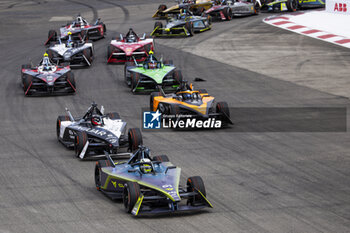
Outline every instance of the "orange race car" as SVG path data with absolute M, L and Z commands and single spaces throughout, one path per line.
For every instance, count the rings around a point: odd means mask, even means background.
M 160 88 L 160 92 L 152 92 L 150 96 L 150 111 L 159 111 L 162 115 L 162 116 L 166 115 L 175 117 L 176 119 L 183 118 L 198 118 L 205 119 L 212 118 L 217 119 L 222 121 L 223 125 L 233 124 L 230 118 L 230 112 L 228 106 L 226 102 L 219 102 L 215 103 L 215 97 L 209 95 L 205 89 L 193 90 L 192 84 L 188 85 L 186 81 L 183 82 L 176 93 L 166 94 Z

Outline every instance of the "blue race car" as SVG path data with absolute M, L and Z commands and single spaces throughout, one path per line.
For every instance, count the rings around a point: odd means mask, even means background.
M 166 155 L 155 156 L 151 159 L 149 149 L 143 146 L 139 146 L 138 150 L 134 153 L 128 161 L 120 162 L 114 162 L 106 151 L 105 154 L 108 160 L 101 160 L 96 163 L 95 172 L 95 181 L 97 189 L 108 196 L 112 199 L 122 199 L 126 212 L 136 216 L 140 214 L 155 214 L 182 211 L 189 211 L 198 210 L 207 207 L 213 207 L 206 197 L 206 191 L 203 181 L 200 176 L 188 177 L 186 189 L 179 185 L 181 169 L 170 163 Z

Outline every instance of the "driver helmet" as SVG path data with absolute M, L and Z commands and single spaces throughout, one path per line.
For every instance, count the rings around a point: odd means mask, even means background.
M 51 64 L 47 53 L 44 53 L 43 61 L 42 62 L 43 70 L 46 71 L 50 71 L 51 69 Z
M 140 167 L 141 171 L 146 174 L 151 172 L 152 170 L 152 166 L 149 164 L 142 164 Z M 141 163 L 151 163 L 151 160 L 147 158 L 143 158 L 145 159 L 141 159 L 140 162 Z
M 72 47 L 73 46 L 72 33 L 70 32 L 66 33 L 68 34 L 67 47 Z
M 191 94 L 189 93 L 184 93 L 183 95 L 183 99 L 186 100 L 191 99 Z
M 91 119 L 91 123 L 95 126 L 101 126 L 103 125 L 103 121 L 102 117 L 97 115 L 93 115 Z
M 130 34 L 127 38 L 127 42 L 131 43 L 136 41 L 136 38 L 134 34 Z

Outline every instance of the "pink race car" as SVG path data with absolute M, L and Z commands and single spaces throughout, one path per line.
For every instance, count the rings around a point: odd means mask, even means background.
M 147 57 L 150 51 L 154 51 L 154 42 L 152 38 L 146 38 L 145 33 L 141 38 L 130 28 L 128 33 L 124 37 L 121 33 L 119 39 L 113 39 L 108 47 L 107 52 L 107 63 L 124 63 L 128 61 L 135 61 L 140 62 L 144 61 Z

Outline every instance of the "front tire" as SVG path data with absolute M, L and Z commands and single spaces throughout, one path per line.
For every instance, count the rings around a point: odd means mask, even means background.
M 228 7 L 223 9 L 223 13 L 227 21 L 230 21 L 232 18 L 232 9 Z
M 193 23 L 191 22 L 186 22 L 185 27 L 189 34 L 190 37 L 191 35 L 191 38 L 194 34 Z
M 81 152 L 82 152 L 84 147 L 88 140 L 88 136 L 86 132 L 76 131 L 76 133 L 74 143 L 75 156 L 78 157 L 80 156 Z
M 122 118 L 120 117 L 119 113 L 115 112 L 111 112 L 113 113 L 109 113 L 105 114 L 108 115 L 106 116 L 113 120 L 120 119 Z
M 138 73 L 132 73 L 131 78 L 131 91 L 135 91 L 134 90 L 137 86 L 140 78 L 140 74 Z
M 202 195 L 199 194 L 191 197 L 188 199 L 188 203 L 186 204 L 189 204 L 193 206 L 197 204 L 201 204 L 203 203 L 203 199 L 202 194 L 205 198 L 206 196 L 206 192 L 203 180 L 202 179 L 200 176 L 192 176 L 194 177 L 189 177 L 187 180 L 187 192 L 197 192 L 199 191 Z
M 170 161 L 167 155 L 157 155 L 159 156 L 154 156 L 152 159 L 152 161 L 168 162 Z
M 132 182 L 128 181 L 128 182 L 124 184 L 123 199 L 124 206 L 127 213 L 131 213 L 132 210 L 138 199 L 139 198 L 141 193 L 139 184 L 135 182 Z
M 64 121 L 69 121 L 69 117 L 67 116 L 58 116 L 56 124 L 56 131 L 58 141 L 60 137 L 61 122 Z

